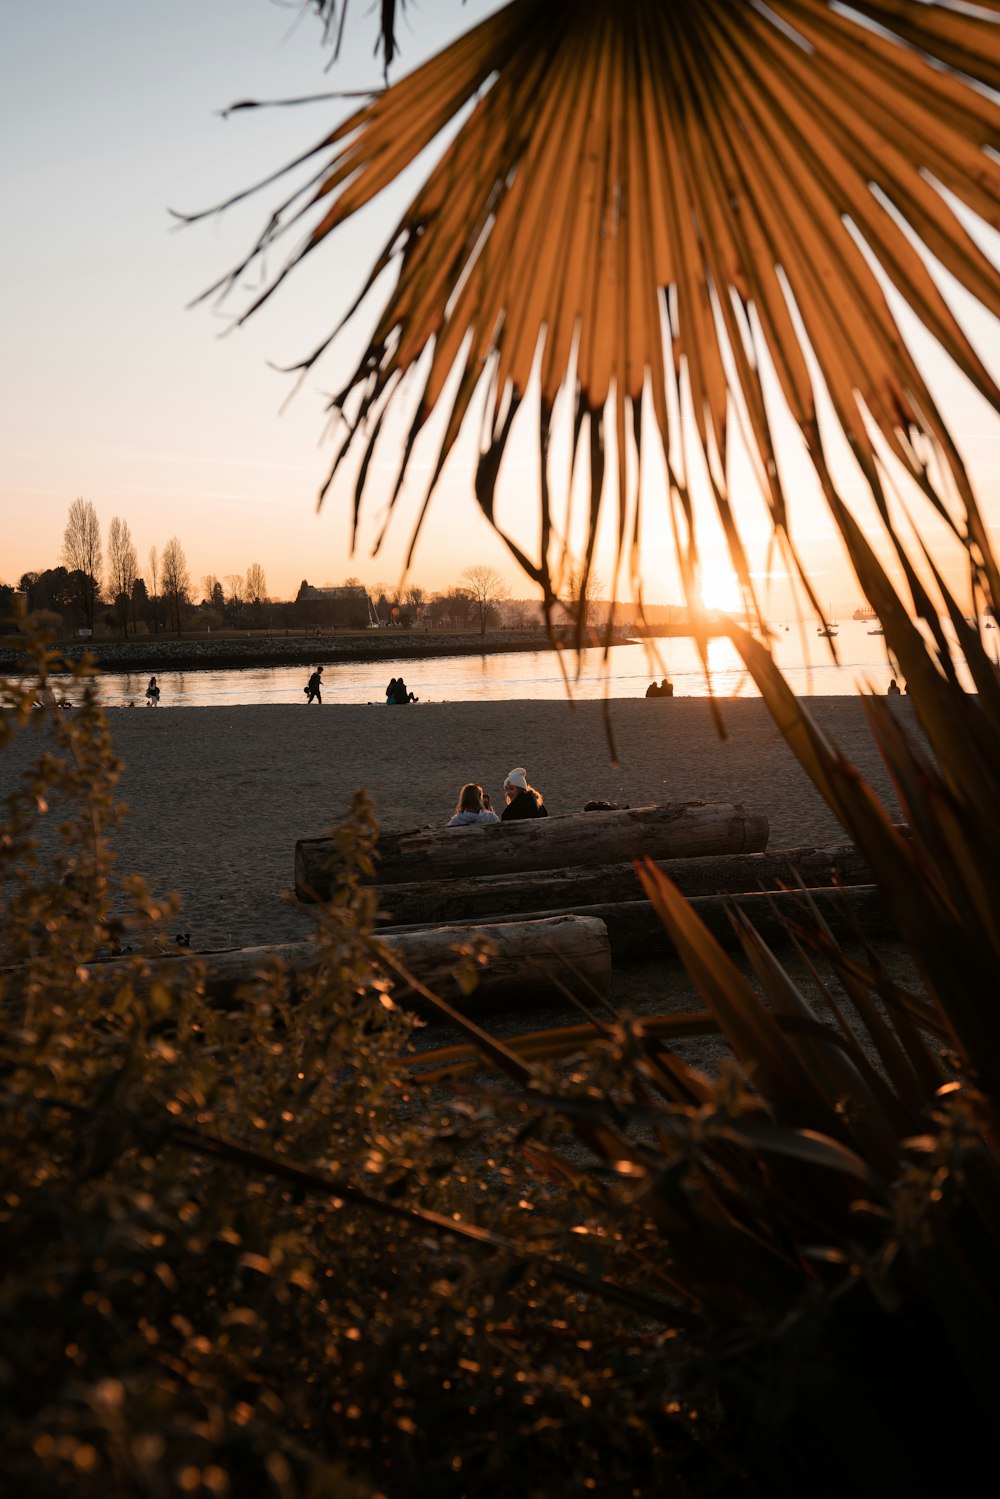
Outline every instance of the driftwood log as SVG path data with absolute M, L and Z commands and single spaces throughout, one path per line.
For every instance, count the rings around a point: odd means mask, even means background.
M 858 935 L 892 937 L 896 931 L 877 885 L 860 885 L 846 888 L 832 887 L 793 891 L 776 891 L 690 897 L 689 905 L 724 947 L 738 946 L 731 917 L 734 910 L 743 913 L 767 942 L 781 944 L 787 937 L 786 921 L 793 920 L 808 928 L 813 925 L 811 910 L 818 912 L 835 937 L 843 941 Z M 677 958 L 676 950 L 650 901 L 640 900 L 598 903 L 574 908 L 574 915 L 602 920 L 607 931 L 614 964 L 652 957 Z M 550 919 L 560 913 L 553 909 L 534 912 L 535 919 Z M 407 931 L 421 930 L 411 926 Z
M 564 996 L 568 990 L 584 999 L 608 995 L 611 975 L 611 952 L 606 929 L 600 920 L 559 913 L 552 917 L 495 924 L 480 923 L 377 935 L 390 961 L 385 965 L 393 974 L 392 959 L 425 986 L 460 1009 L 514 1001 L 538 1002 Z M 182 970 L 200 965 L 205 975 L 205 994 L 213 1001 L 230 1001 L 240 988 L 254 982 L 268 966 L 280 959 L 293 980 L 314 974 L 321 960 L 321 950 L 313 940 L 295 943 L 170 956 L 159 960 L 156 966 Z M 461 959 L 455 953 L 456 946 L 465 948 L 487 942 L 493 953 L 475 966 L 477 982 L 472 994 L 464 995 L 454 973 Z M 135 959 L 119 958 L 88 965 L 102 977 L 127 972 Z M 421 998 L 402 978 L 398 978 L 391 997 L 419 1009 Z
M 645 899 L 635 866 L 630 862 L 609 865 L 391 884 L 379 889 L 380 922 L 394 925 L 506 919 L 541 910 L 582 910 L 596 904 L 638 901 Z M 695 857 L 653 861 L 688 897 L 772 889 L 782 886 L 824 887 L 834 885 L 852 886 L 868 883 L 872 878 L 865 860 L 852 844 L 830 848 L 798 847 L 779 852 Z
M 644 855 L 657 859 L 760 852 L 766 848 L 769 829 L 767 816 L 747 813 L 741 805 L 695 802 L 612 811 L 571 814 L 536 820 L 381 834 L 378 843 L 378 885 L 476 877 L 487 871 L 494 874 L 617 864 Z M 295 853 L 295 888 L 303 901 L 328 900 L 339 882 L 340 856 L 334 839 L 319 838 L 298 841 Z

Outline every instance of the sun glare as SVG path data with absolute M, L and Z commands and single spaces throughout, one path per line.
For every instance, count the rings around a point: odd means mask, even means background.
M 742 603 L 737 578 L 731 570 L 723 568 L 709 568 L 703 572 L 699 589 L 699 593 L 702 604 L 708 610 L 715 610 L 729 614 L 741 613 Z

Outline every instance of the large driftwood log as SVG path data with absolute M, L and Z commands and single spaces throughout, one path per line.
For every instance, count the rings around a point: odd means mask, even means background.
M 606 928 L 600 920 L 558 912 L 554 917 L 493 924 L 483 923 L 377 935 L 387 955 L 389 973 L 394 973 L 392 960 L 432 991 L 461 1009 L 503 1002 L 550 1000 L 571 991 L 584 999 L 608 995 L 611 975 L 611 955 Z M 230 1001 L 240 988 L 253 982 L 279 958 L 294 980 L 316 973 L 322 952 L 314 941 L 296 943 L 171 956 L 159 960 L 159 966 L 183 969 L 199 964 L 205 973 L 205 994 L 214 1001 Z M 465 995 L 454 973 L 461 960 L 453 949 L 476 947 L 487 942 L 493 953 L 474 965 L 478 982 L 471 994 Z M 411 986 L 398 977 L 391 997 L 419 1009 L 423 1003 Z M 88 966 L 102 976 L 127 971 L 134 959 L 111 959 Z
M 634 864 L 630 862 L 589 868 L 534 871 L 462 879 L 390 884 L 379 891 L 380 921 L 394 925 L 508 918 L 544 909 L 582 910 L 592 905 L 645 899 Z M 779 852 L 696 857 L 653 861 L 688 897 L 790 886 L 823 887 L 835 884 L 850 886 L 868 883 L 872 878 L 865 860 L 852 844 L 829 848 L 800 847 Z
M 603 812 L 579 813 L 536 820 L 383 834 L 378 841 L 378 881 L 379 885 L 527 871 L 619 863 L 643 855 L 658 859 L 759 852 L 766 848 L 768 833 L 767 816 L 747 813 L 741 805 L 694 802 Z M 295 856 L 295 892 L 304 901 L 329 899 L 338 884 L 339 855 L 336 843 L 328 837 L 298 841 Z
M 606 928 L 601 919 L 562 913 L 546 918 L 488 924 L 431 928 L 422 933 L 379 934 L 379 939 L 392 957 L 435 993 L 461 1009 L 488 1004 L 548 1000 L 575 995 L 586 1001 L 609 995 L 612 966 L 611 949 Z M 455 974 L 456 961 L 451 948 L 482 938 L 493 951 L 476 970 L 478 981 L 471 996 L 465 996 Z M 393 991 L 393 997 L 420 1006 L 420 997 L 404 986 Z
M 808 928 L 811 924 L 810 908 L 817 909 L 835 937 L 844 941 L 862 933 L 866 936 L 895 936 L 895 929 L 877 885 L 861 885 L 852 887 L 746 893 L 692 897 L 688 903 L 723 947 L 738 946 L 731 919 L 733 909 L 742 912 L 769 943 L 780 943 L 787 938 L 786 920 L 791 919 Z M 591 904 L 574 908 L 575 915 L 595 918 L 603 922 L 607 930 L 613 962 L 617 965 L 633 960 L 654 957 L 677 957 L 676 951 L 650 901 L 634 900 Z M 533 913 L 536 919 L 549 919 L 561 913 L 554 910 L 541 910 Z

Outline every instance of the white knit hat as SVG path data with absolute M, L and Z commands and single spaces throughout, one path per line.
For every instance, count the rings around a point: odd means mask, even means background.
M 516 787 L 520 789 L 527 789 L 527 784 L 526 771 L 524 767 L 514 767 L 505 779 L 504 784 L 505 790 L 511 787 Z

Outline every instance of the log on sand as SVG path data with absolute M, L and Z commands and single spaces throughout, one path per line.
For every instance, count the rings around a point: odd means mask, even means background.
M 638 900 L 591 905 L 583 913 L 537 912 L 531 920 L 495 924 L 471 923 L 378 932 L 378 941 L 398 963 L 422 983 L 462 1011 L 492 1004 L 529 1005 L 564 997 L 567 991 L 582 996 L 608 993 L 612 963 L 653 957 L 676 958 L 677 952 L 650 902 Z M 768 943 L 779 943 L 787 936 L 786 919 L 810 923 L 810 907 L 816 910 L 837 938 L 896 935 L 877 886 L 838 888 L 786 891 L 692 897 L 689 905 L 724 947 L 738 946 L 730 914 L 740 911 Z M 241 987 L 253 983 L 271 963 L 280 959 L 293 979 L 314 973 L 321 958 L 316 942 L 302 942 L 159 958 L 157 966 L 203 967 L 206 997 L 214 1001 L 231 1001 Z M 463 995 L 454 973 L 458 961 L 454 947 L 467 947 L 482 936 L 494 946 L 496 958 L 477 970 L 478 985 L 471 995 Z M 101 975 L 125 974 L 135 959 L 118 958 L 87 965 Z M 402 980 L 392 992 L 393 998 L 421 1010 L 425 1003 Z
M 394 962 L 419 982 L 460 1009 L 526 999 L 534 1002 L 577 993 L 583 998 L 608 995 L 611 975 L 611 955 L 606 928 L 600 920 L 561 913 L 539 920 L 425 929 L 404 933 L 378 933 L 378 943 L 386 951 L 388 972 L 395 975 Z M 317 972 L 322 950 L 315 941 L 164 957 L 156 966 L 180 969 L 202 966 L 207 997 L 214 1001 L 231 1000 L 240 988 L 253 982 L 278 959 L 294 980 Z M 454 949 L 488 947 L 492 952 L 480 962 L 465 961 L 464 967 L 474 967 L 477 981 L 472 994 L 465 994 L 454 972 L 463 961 Z M 398 975 L 391 998 L 420 1009 L 423 1003 L 417 991 Z M 118 958 L 89 965 L 100 977 L 127 972 L 134 959 Z
M 394 925 L 505 919 L 542 910 L 581 910 L 593 905 L 644 900 L 645 896 L 632 862 L 593 867 L 488 875 L 472 878 L 388 884 L 379 891 L 380 921 Z M 863 857 L 852 844 L 828 848 L 800 847 L 777 852 L 655 860 L 656 866 L 688 897 L 791 887 L 853 886 L 870 882 L 872 876 Z
M 812 911 L 817 912 L 835 937 L 842 941 L 858 937 L 892 937 L 897 934 L 878 887 L 874 885 L 855 886 L 690 897 L 688 905 L 723 947 L 739 947 L 731 914 L 741 912 L 769 944 L 779 944 L 787 939 L 787 920 L 808 928 L 815 926 Z M 607 930 L 612 958 L 616 965 L 654 957 L 677 958 L 677 952 L 651 903 L 645 900 L 598 903 L 576 907 L 573 914 L 602 920 Z M 542 909 L 532 914 L 536 920 L 550 919 L 561 913 Z M 396 930 L 412 932 L 431 928 L 411 927 Z
M 378 843 L 378 884 L 480 876 L 485 869 L 495 874 L 618 863 L 645 855 L 659 859 L 764 851 L 769 832 L 767 816 L 747 813 L 740 804 L 693 802 L 613 811 L 572 814 L 535 820 L 381 834 Z M 338 884 L 341 857 L 335 839 L 302 839 L 295 845 L 295 892 L 304 901 L 329 899 Z

